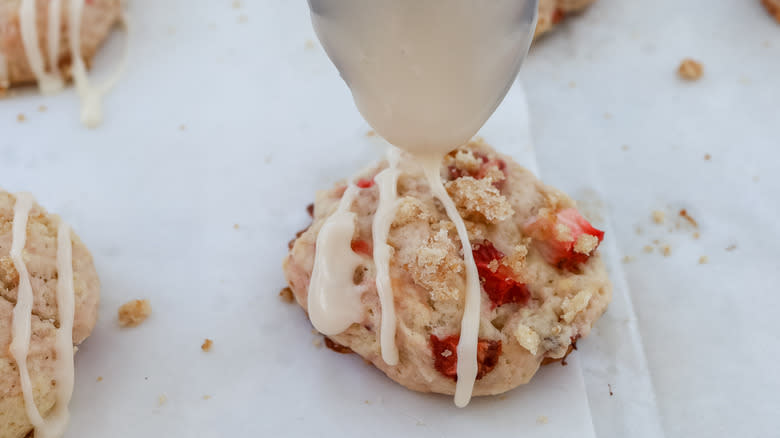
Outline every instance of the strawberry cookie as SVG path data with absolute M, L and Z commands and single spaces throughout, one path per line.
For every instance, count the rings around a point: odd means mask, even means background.
M 459 371 L 458 356 L 461 324 L 466 304 L 466 251 L 470 251 L 480 280 L 479 327 L 475 352 L 477 365 L 472 395 L 497 395 L 529 381 L 542 363 L 564 358 L 578 338 L 586 336 L 611 300 L 611 286 L 598 248 L 605 234 L 591 225 L 577 210 L 574 202 L 566 195 L 540 182 L 533 174 L 481 141 L 474 141 L 446 155 L 440 171 L 447 192 L 465 222 L 471 248 L 463 248 L 454 224 L 430 189 L 419 163 L 404 153 L 390 167 L 397 170 L 397 193 L 386 242 L 373 242 L 372 226 L 382 197 L 388 161 L 382 161 L 352 180 L 316 194 L 312 225 L 290 243 L 290 251 L 284 261 L 284 272 L 296 300 L 311 317 L 309 288 L 317 274 L 315 259 L 321 232 L 332 215 L 347 214 L 354 220 L 354 232 L 350 229 L 338 267 L 351 266 L 347 287 L 354 289 L 357 297 L 352 323 L 328 333 L 328 343 L 338 349 L 357 353 L 399 383 L 416 391 L 455 394 Z M 384 265 L 389 273 L 390 300 L 380 300 Z M 389 340 L 397 354 L 388 355 L 383 332 L 395 333 Z M 377 261 L 378 246 L 388 247 L 386 265 Z M 392 324 L 382 320 L 388 309 L 394 310 Z

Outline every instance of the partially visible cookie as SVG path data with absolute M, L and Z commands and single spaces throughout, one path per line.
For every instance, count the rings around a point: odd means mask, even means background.
M 61 220 L 57 215 L 48 214 L 40 205 L 34 204 L 29 216 L 27 227 L 27 238 L 23 257 L 30 276 L 34 299 L 32 314 L 32 335 L 27 363 L 31 378 L 36 405 L 44 417 L 50 412 L 55 402 L 55 371 L 56 363 L 55 340 L 56 329 L 59 325 L 56 294 L 58 281 L 57 262 L 57 230 Z M 16 196 L 0 190 L 0 438 L 20 438 L 25 436 L 33 429 L 26 413 L 20 385 L 19 371 L 9 349 L 12 338 L 12 313 L 16 302 L 20 277 L 9 255 L 12 243 L 12 229 Z M 75 313 L 73 331 L 73 346 L 78 345 L 88 337 L 96 323 L 99 298 L 99 281 L 90 252 L 75 234 L 71 232 L 72 256 L 75 296 Z
M 762 4 L 766 7 L 767 11 L 780 23 L 780 0 L 762 0 Z
M 22 42 L 19 8 L 23 0 L 0 0 L 0 90 L 18 85 L 34 83 L 36 79 L 29 65 L 26 51 Z M 88 65 L 100 46 L 119 19 L 121 12 L 121 0 L 91 0 L 85 2 L 80 32 L 81 54 Z M 71 54 L 69 41 L 68 6 L 70 2 L 64 1 L 62 3 L 58 64 L 60 70 L 66 78 L 70 77 Z M 35 0 L 36 12 L 36 26 L 40 48 L 48 71 L 52 68 L 48 63 L 48 18 L 50 4 L 50 0 Z
M 539 12 L 535 36 L 537 38 L 551 29 L 568 15 L 583 10 L 596 0 L 540 0 L 539 7 Z

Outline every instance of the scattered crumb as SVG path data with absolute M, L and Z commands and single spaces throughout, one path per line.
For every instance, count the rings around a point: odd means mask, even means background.
M 611 384 L 608 384 L 609 395 L 612 396 L 614 396 L 614 394 L 612 390 Z
M 605 112 L 603 115 L 604 119 L 608 120 L 612 119 L 612 114 L 608 112 Z
M 678 74 L 681 78 L 686 80 L 693 81 L 700 79 L 703 74 L 703 67 L 701 63 L 694 60 L 690 58 L 685 58 L 681 63 L 678 69 Z
M 320 348 L 322 348 L 323 344 L 323 343 L 322 339 L 318 337 L 312 340 L 312 345 L 319 349 Z
M 239 9 L 243 6 L 242 5 L 240 0 L 234 0 L 232 3 L 232 8 L 235 9 Z
M 660 244 L 660 240 L 658 239 L 654 239 L 652 242 L 653 244 L 658 245 Z
M 570 81 L 568 84 L 569 88 L 575 88 L 577 87 L 577 83 L 574 81 Z
M 311 334 L 316 335 L 320 333 L 315 329 L 313 328 L 310 330 Z
M 371 405 L 371 402 L 368 400 L 364 400 L 364 404 L 369 405 Z
M 248 21 L 248 16 L 245 14 L 241 14 L 238 18 L 238 23 L 247 23 Z
M 627 255 L 623 257 L 622 261 L 627 264 L 632 262 L 636 259 L 632 256 L 629 256 Z
M 754 175 L 756 176 L 753 176 L 752 181 L 757 183 L 758 182 L 760 181 L 760 177 L 758 175 Z
M 547 424 L 548 422 L 548 418 L 547 416 L 539 415 L 536 420 L 537 424 Z
M 706 161 L 710 161 L 711 159 L 711 155 L 708 153 L 704 155 L 704 160 Z
M 158 405 L 160 406 L 164 405 L 167 401 L 168 399 L 166 394 L 162 394 L 158 396 Z
M 294 296 L 292 291 L 289 287 L 285 287 L 279 292 L 279 296 L 281 300 L 288 303 L 292 303 L 294 300 Z
M 653 251 L 653 247 L 649 245 L 645 245 L 647 246 L 644 246 L 643 251 L 646 253 L 652 253 Z
M 182 124 L 180 125 L 179 125 L 178 129 L 181 131 L 185 131 L 187 129 L 186 125 Z
M 203 395 L 202 399 L 204 400 L 208 400 L 212 398 L 211 397 L 210 395 Z
M 41 105 L 37 108 L 38 112 L 46 112 L 48 108 L 47 107 L 46 105 Z
M 20 112 L 17 116 L 17 122 L 22 123 L 26 121 L 27 120 L 25 114 L 21 113 Z
M 698 224 L 688 213 L 686 209 L 681 209 L 679 212 L 679 216 L 686 220 L 689 223 L 693 226 L 698 228 Z
M 233 226 L 233 229 L 237 230 L 241 228 L 240 227 L 239 224 L 235 223 Z
M 133 300 L 122 305 L 118 310 L 118 319 L 121 327 L 135 327 L 142 323 L 150 316 L 152 309 L 148 299 L 142 300 Z
M 693 237 L 694 239 L 698 239 L 700 238 L 700 234 L 698 231 L 693 233 Z
M 762 47 L 766 48 L 770 48 L 771 46 L 771 44 L 769 40 L 764 40 L 762 43 Z
M 626 151 L 628 151 L 630 149 L 629 145 L 625 144 L 621 146 L 621 150 Z
M 670 256 L 671 254 L 671 249 L 670 245 L 663 245 L 661 248 L 662 254 L 666 257 Z
M 665 213 L 662 211 L 656 210 L 652 212 L 652 216 L 653 222 L 657 224 L 661 224 L 664 223 L 665 217 Z
M 265 164 L 270 164 L 272 161 L 272 155 L 266 155 L 264 159 Z
M 101 382 L 103 381 L 103 377 L 102 376 L 98 376 L 96 380 L 96 382 Z
M 503 394 L 499 396 L 498 395 L 498 399 L 503 401 L 507 399 L 507 395 Z
M 370 130 L 366 132 L 365 136 L 368 137 L 374 137 L 376 135 L 375 131 L 371 130 Z
M 315 44 L 313 40 L 309 39 L 307 39 L 304 43 L 304 48 L 308 50 L 315 48 Z
M 708 256 L 704 255 L 699 258 L 699 264 L 707 264 L 708 262 Z
M 641 235 L 643 232 L 642 228 L 638 225 L 636 226 L 635 227 L 635 232 L 637 235 Z
M 725 248 L 725 250 L 731 252 L 737 249 L 737 245 L 736 244 L 732 244 Z
M 210 339 L 205 339 L 201 346 L 202 351 L 207 352 L 211 351 L 211 349 L 213 345 L 213 341 Z

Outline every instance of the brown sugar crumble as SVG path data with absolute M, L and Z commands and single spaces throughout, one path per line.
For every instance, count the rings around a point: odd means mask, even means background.
M 17 116 L 17 122 L 22 123 L 23 123 L 26 121 L 26 117 L 25 114 L 21 113 L 20 112 Z
M 671 249 L 670 245 L 663 245 L 661 248 L 662 253 L 665 257 L 669 257 L 671 254 Z
M 118 319 L 121 327 L 135 327 L 142 323 L 150 316 L 152 309 L 149 300 L 144 299 L 142 300 L 133 300 L 122 305 L 118 310 Z
M 205 339 L 201 346 L 201 350 L 205 352 L 207 352 L 211 351 L 213 345 L 213 341 L 210 339 Z
M 681 78 L 686 80 L 693 81 L 700 79 L 703 74 L 703 67 L 701 63 L 690 58 L 685 58 L 681 63 L 678 69 L 678 74 Z
M 285 287 L 279 292 L 279 296 L 281 300 L 287 303 L 292 303 L 294 300 L 294 296 L 292 291 L 289 287 Z

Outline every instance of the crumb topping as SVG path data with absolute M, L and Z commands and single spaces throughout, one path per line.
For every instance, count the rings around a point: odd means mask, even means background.
M 584 310 L 587 306 L 593 294 L 589 289 L 581 291 L 571 299 L 569 297 L 565 298 L 561 304 L 561 310 L 564 312 L 562 318 L 566 323 L 570 323 L 573 321 L 577 314 Z
M 464 264 L 456 248 L 445 229 L 441 229 L 417 250 L 415 263 L 409 267 L 412 278 L 419 285 L 429 290 L 431 298 L 435 301 L 442 301 L 457 300 L 459 296 L 459 285 L 451 281 L 453 276 L 459 276 L 464 270 Z
M 599 243 L 599 239 L 595 236 L 587 234 L 581 234 L 577 239 L 574 247 L 574 251 L 578 253 L 585 254 L 589 254 L 598 247 Z
M 520 345 L 524 348 L 528 350 L 531 354 L 536 355 L 541 341 L 540 335 L 531 328 L 523 324 L 518 324 L 514 331 L 514 335 Z
M 483 218 L 489 223 L 494 224 L 510 218 L 515 212 L 507 200 L 493 184 L 495 182 L 493 178 L 487 177 L 479 179 L 469 176 L 465 176 L 456 179 L 445 184 L 447 191 L 463 216 L 472 218 L 477 214 Z M 502 171 L 496 170 L 499 174 L 503 175 Z

